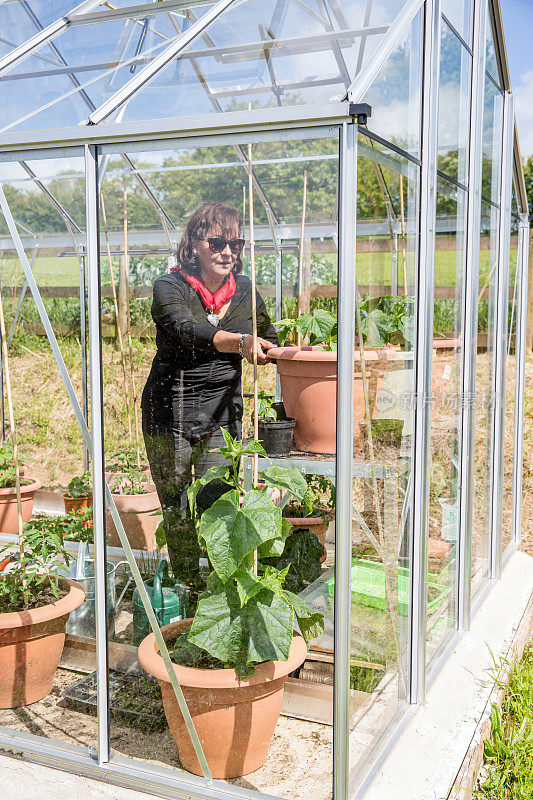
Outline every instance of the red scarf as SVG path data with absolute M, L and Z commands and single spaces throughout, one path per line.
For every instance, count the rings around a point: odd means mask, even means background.
M 181 270 L 182 276 L 192 287 L 198 294 L 206 308 L 214 313 L 218 313 L 222 308 L 232 297 L 236 290 L 236 283 L 232 271 L 222 286 L 214 293 L 207 288 L 201 280 L 191 275 L 183 270 Z M 171 268 L 171 272 L 180 271 L 179 267 Z

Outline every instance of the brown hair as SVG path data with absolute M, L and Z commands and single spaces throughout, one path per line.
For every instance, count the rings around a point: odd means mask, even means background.
M 220 230 L 220 235 L 227 237 L 238 235 L 242 226 L 242 221 L 239 212 L 232 206 L 216 201 L 207 201 L 198 206 L 189 219 L 177 249 L 177 261 L 179 266 L 188 273 L 195 273 L 199 269 L 198 258 L 195 248 L 195 241 L 203 239 L 210 230 L 216 227 Z M 232 272 L 237 273 L 241 272 L 243 268 L 240 253 L 237 257 Z

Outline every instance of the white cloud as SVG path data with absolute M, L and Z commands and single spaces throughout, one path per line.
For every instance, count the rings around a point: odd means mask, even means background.
M 520 81 L 514 89 L 515 97 L 515 111 L 517 122 L 517 126 L 521 152 L 524 157 L 533 156 L 533 70 L 530 70 L 521 76 Z

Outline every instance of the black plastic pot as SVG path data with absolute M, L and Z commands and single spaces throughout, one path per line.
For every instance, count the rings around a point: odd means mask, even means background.
M 259 419 L 258 426 L 258 437 L 268 455 L 275 457 L 285 456 L 290 454 L 292 447 L 292 439 L 293 431 L 296 421 L 294 418 L 272 420 L 270 419 Z

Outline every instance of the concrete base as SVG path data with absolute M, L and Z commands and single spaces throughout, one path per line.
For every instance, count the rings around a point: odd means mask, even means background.
M 127 789 L 78 775 L 64 772 L 52 768 L 6 756 L 0 754 L 0 768 L 2 776 L 2 785 L 1 792 L 2 800 L 57 800 L 61 798 L 83 798 L 83 800 L 154 800 L 154 795 Z
M 480 744 L 487 731 L 486 721 L 490 713 L 490 704 L 495 698 L 495 684 L 488 672 L 501 657 L 512 657 L 512 651 L 519 653 L 531 633 L 531 598 L 533 591 L 533 558 L 521 552 L 516 552 L 504 568 L 501 580 L 496 582 L 472 621 L 471 628 L 460 640 L 428 692 L 425 705 L 417 710 L 378 772 L 365 795 L 365 800 L 443 800 L 461 797 L 461 787 L 470 781 L 479 759 Z

